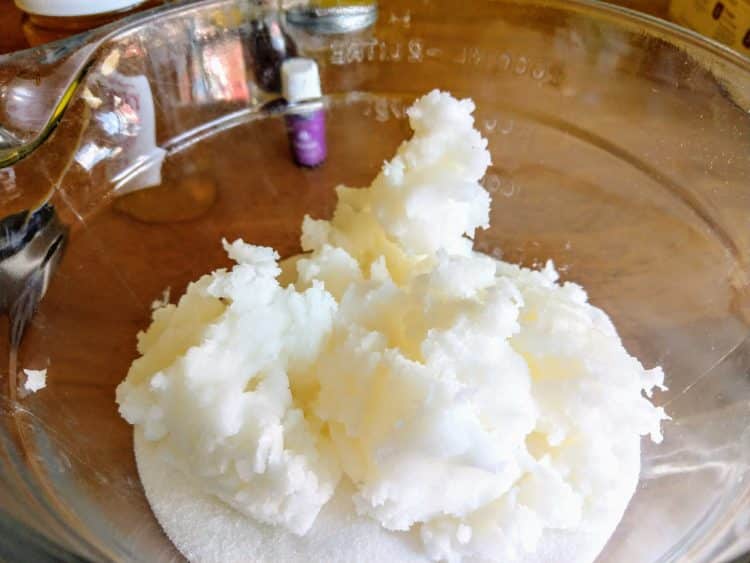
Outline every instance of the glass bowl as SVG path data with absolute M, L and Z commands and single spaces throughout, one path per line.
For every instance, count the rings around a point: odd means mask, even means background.
M 191 279 L 228 263 L 219 243 L 222 236 L 272 246 L 286 256 L 297 253 L 302 216 L 328 217 L 333 207 L 336 184 L 365 185 L 408 133 L 404 110 L 414 98 L 436 87 L 475 99 L 477 125 L 489 140 L 493 163 L 483 182 L 493 197 L 492 228 L 477 235 L 476 249 L 529 266 L 553 259 L 565 278 L 585 285 L 592 302 L 610 313 L 629 351 L 649 366 L 663 365 L 669 388 L 654 399 L 671 414 L 662 445 L 644 442 L 642 475 L 636 495 L 600 560 L 608 562 L 723 561 L 750 549 L 750 157 L 750 62 L 722 47 L 660 21 L 594 2 L 482 0 L 458 5 L 448 0 L 382 1 L 377 25 L 357 33 L 325 35 L 290 27 L 300 53 L 319 61 L 325 94 L 330 157 L 314 170 L 293 165 L 285 132 L 283 103 L 259 87 L 257 61 L 250 46 L 253 24 L 270 6 L 225 0 L 168 7 L 51 46 L 0 58 L 0 119 L 6 148 L 20 138 L 25 149 L 6 150 L 0 176 L 0 218 L 30 210 L 54 211 L 68 244 L 50 247 L 46 256 L 62 257 L 56 270 L 46 270 L 47 292 L 26 329 L 17 358 L 18 368 L 48 369 L 48 387 L 34 394 L 16 393 L 16 379 L 3 362 L 0 431 L 0 559 L 170 561 L 180 559 L 151 514 L 134 467 L 131 429 L 118 415 L 113 393 L 135 355 L 135 334 L 149 323 L 150 305 L 167 287 L 178 296 Z M 9 357 L 11 324 L 0 320 L 0 358 Z

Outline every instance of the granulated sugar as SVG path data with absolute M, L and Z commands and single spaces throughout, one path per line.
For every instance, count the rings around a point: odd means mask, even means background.
M 165 462 L 154 443 L 144 439 L 140 431 L 134 431 L 134 446 L 139 474 L 151 508 L 169 539 L 188 560 L 195 563 L 384 563 L 425 563 L 431 560 L 424 555 L 418 534 L 414 532 L 389 532 L 373 519 L 356 515 L 351 499 L 354 489 L 350 482 L 342 481 L 334 496 L 323 509 L 309 532 L 301 537 L 278 527 L 261 524 L 233 509 L 204 491 L 186 475 Z M 534 554 L 527 554 L 519 563 L 580 563 L 593 561 L 619 521 L 636 485 L 639 462 L 638 457 L 632 457 L 622 473 L 631 477 L 622 481 L 613 497 L 619 498 L 619 503 L 612 504 L 600 520 L 588 523 L 588 530 L 573 532 L 545 531 Z

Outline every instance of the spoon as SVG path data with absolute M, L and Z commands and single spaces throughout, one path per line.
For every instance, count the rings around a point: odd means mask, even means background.
M 67 237 L 68 228 L 60 222 L 52 205 L 44 204 L 33 212 L 25 211 L 8 216 L 0 221 L 0 314 L 8 315 L 10 323 L 9 388 L 11 400 L 15 400 L 17 389 L 17 353 L 26 327 L 48 287 L 51 277 L 61 258 Z

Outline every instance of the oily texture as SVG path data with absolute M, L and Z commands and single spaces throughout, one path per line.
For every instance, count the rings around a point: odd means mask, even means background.
M 551 262 L 541 272 L 520 268 L 473 251 L 471 236 L 488 225 L 490 198 L 479 182 L 491 160 L 486 142 L 472 125 L 473 102 L 435 91 L 418 100 L 408 112 L 414 134 L 383 167 L 368 189 L 337 188 L 338 204 L 331 221 L 304 219 L 301 240 L 305 254 L 278 266 L 276 252 L 237 241 L 223 244 L 237 266 L 207 275 L 191 285 L 178 304 L 156 309 L 151 327 L 138 340 L 140 354 L 117 393 L 121 413 L 156 450 L 161 464 L 183 475 L 196 493 L 213 497 L 285 537 L 315 533 L 319 513 L 345 490 L 351 511 L 399 537 L 419 538 L 420 556 L 436 560 L 554 561 L 553 538 L 590 538 L 578 550 L 580 561 L 591 560 L 617 523 L 638 479 L 640 435 L 659 440 L 663 412 L 643 396 L 664 381 L 660 368 L 646 370 L 627 353 L 607 315 L 587 302 L 585 290 L 572 283 L 559 284 Z M 306 557 L 325 559 L 313 540 Z

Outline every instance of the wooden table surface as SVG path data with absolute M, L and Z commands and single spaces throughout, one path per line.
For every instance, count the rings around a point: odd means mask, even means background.
M 24 36 L 21 28 L 22 14 L 16 7 L 13 0 L 0 0 L 0 54 L 2 54 L 26 48 L 29 46 Z

